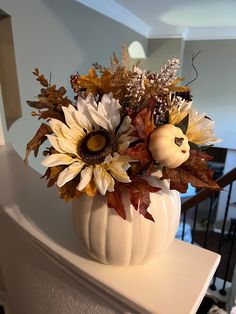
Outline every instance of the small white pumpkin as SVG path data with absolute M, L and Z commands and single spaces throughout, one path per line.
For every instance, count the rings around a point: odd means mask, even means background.
M 189 158 L 190 147 L 188 143 L 188 139 L 181 129 L 171 124 L 164 124 L 153 131 L 150 137 L 149 149 L 152 155 L 153 159 L 159 162 L 163 166 L 170 168 L 175 168 L 179 166 Z

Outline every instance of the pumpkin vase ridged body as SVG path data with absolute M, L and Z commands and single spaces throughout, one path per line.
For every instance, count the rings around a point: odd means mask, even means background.
M 72 206 L 73 220 L 74 226 L 79 243 L 91 256 L 102 263 L 120 266 L 127 266 L 143 264 L 165 252 L 172 242 L 174 238 L 179 224 L 180 214 L 180 200 L 179 193 L 173 190 L 169 190 L 167 181 L 160 181 L 151 176 L 148 183 L 162 188 L 159 192 L 150 193 L 151 204 L 148 210 L 154 218 L 155 222 L 150 221 L 137 212 L 130 204 L 127 193 L 123 193 L 123 200 L 127 218 L 125 220 L 118 215 L 115 210 L 107 207 L 106 197 L 99 195 L 93 197 L 89 197 L 85 194 L 77 200 L 73 200 Z

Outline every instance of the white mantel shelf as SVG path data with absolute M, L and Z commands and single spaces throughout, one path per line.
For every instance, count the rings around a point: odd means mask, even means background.
M 1 167 L 0 178 L 1 185 L 0 192 L 0 203 L 3 207 L 5 213 L 13 219 L 40 249 L 42 253 L 51 257 L 60 267 L 74 278 L 81 279 L 90 291 L 110 304 L 112 308 L 120 309 L 120 313 L 194 314 L 197 310 L 220 260 L 219 255 L 204 249 L 191 245 L 179 240 L 175 240 L 167 252 L 157 259 L 145 265 L 135 267 L 125 268 L 103 265 L 87 257 L 83 251 L 77 247 L 76 242 L 71 226 L 69 206 L 57 197 L 55 189 L 46 189 L 45 181 L 40 180 L 40 175 L 30 168 L 26 168 L 20 158 L 13 149 L 11 145 L 0 146 L 0 163 Z

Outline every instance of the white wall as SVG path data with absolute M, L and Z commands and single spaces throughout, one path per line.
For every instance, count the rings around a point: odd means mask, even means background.
M 146 68 L 151 70 L 155 72 L 158 72 L 160 67 L 167 63 L 168 59 L 175 58 L 179 58 L 182 63 L 183 53 L 183 49 L 184 43 L 182 39 L 183 38 L 165 38 L 157 39 L 159 38 L 153 39 L 153 38 L 148 40 L 147 53 L 147 59 L 143 62 Z M 181 75 L 181 70 L 180 68 L 179 75 Z
M 195 106 L 199 111 L 204 112 L 215 121 L 215 127 L 216 135 L 224 141 L 218 143 L 214 146 L 228 148 L 225 162 L 224 173 L 226 173 L 236 166 L 236 99 L 235 95 L 236 87 L 236 40 L 212 40 L 210 41 L 187 41 L 185 44 L 183 71 L 183 75 L 190 81 L 194 76 L 194 72 L 191 63 L 192 54 L 202 50 L 197 58 L 195 63 L 199 76 L 197 80 L 191 84 L 193 96 L 193 102 Z M 216 221 L 221 222 L 223 221 L 227 198 L 228 186 L 220 194 Z M 236 186 L 234 183 L 231 196 L 231 202 L 235 202 L 236 198 Z M 235 218 L 235 208 L 229 208 L 228 218 Z
M 236 149 L 236 99 L 235 95 L 236 87 L 236 40 L 210 40 L 208 41 L 187 41 L 185 44 L 183 71 L 183 76 L 186 77 L 186 82 L 190 81 L 195 76 L 191 63 L 192 54 L 202 50 L 195 62 L 199 75 L 198 79 L 190 85 L 192 87 L 193 99 L 195 107 L 201 112 L 206 112 L 209 117 L 216 121 L 216 135 L 223 139 L 222 143 L 217 144 L 218 147 Z
M 6 135 L 7 141 L 12 142 L 23 158 L 26 144 L 38 128 L 37 119 L 30 116 L 31 109 L 26 104 L 26 100 L 31 100 L 34 96 L 38 94 L 39 86 L 31 73 L 35 67 L 39 67 L 40 71 L 47 75 L 52 71 L 52 81 L 58 85 L 64 85 L 71 93 L 69 81 L 69 76 L 77 71 L 81 73 L 86 73 L 93 62 L 98 62 L 108 66 L 109 59 L 113 52 L 119 52 L 123 43 L 128 45 L 134 40 L 139 41 L 146 49 L 147 41 L 145 38 L 124 26 L 84 6 L 73 0 L 0 0 L 0 8 L 5 12 L 11 16 L 17 68 L 23 118 L 17 121 Z M 39 165 L 39 159 L 35 160 L 31 157 L 31 163 L 37 170 L 42 171 Z
M 38 93 L 39 87 L 31 73 L 36 66 L 48 76 L 51 71 L 53 81 L 58 85 L 64 85 L 72 93 L 69 86 L 69 75 L 75 72 L 86 73 L 92 62 L 98 62 L 107 65 L 113 51 L 119 52 L 120 48 L 123 43 L 129 44 L 134 41 L 140 41 L 147 53 L 149 59 L 144 61 L 144 65 L 154 71 L 158 71 L 159 67 L 170 57 L 177 57 L 182 58 L 183 43 L 181 39 L 154 39 L 148 40 L 124 26 L 72 0 L 0 0 L 0 8 L 12 17 L 12 25 L 19 85 L 23 118 L 15 123 L 6 136 L 6 140 L 13 142 L 21 156 L 23 156 L 27 141 L 32 137 L 38 126 L 36 119 L 30 116 L 31 109 L 26 105 L 26 100 L 31 99 Z M 204 111 L 216 121 L 216 134 L 224 140 L 217 146 L 236 148 L 236 125 L 235 121 L 236 111 L 234 92 L 236 84 L 236 40 L 224 40 L 220 41 L 185 41 L 183 68 L 183 74 L 186 78 L 185 82 L 190 81 L 194 74 L 191 64 L 191 57 L 193 52 L 202 51 L 197 60 L 197 66 L 200 78 L 191 85 L 194 97 L 194 104 L 199 111 Z M 40 161 L 32 159 L 33 164 L 36 168 Z

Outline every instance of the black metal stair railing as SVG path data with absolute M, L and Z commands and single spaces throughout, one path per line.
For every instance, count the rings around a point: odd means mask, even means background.
M 182 239 L 184 239 L 186 226 L 186 222 L 191 225 L 192 233 L 192 243 L 214 251 L 222 255 L 221 262 L 214 276 L 212 283 L 210 287 L 212 290 L 216 290 L 216 278 L 219 277 L 223 279 L 223 283 L 222 287 L 219 291 L 219 294 L 226 295 L 226 282 L 231 281 L 233 269 L 236 262 L 236 249 L 235 245 L 236 239 L 236 219 L 228 217 L 233 185 L 236 180 L 236 167 L 229 172 L 218 179 L 217 182 L 224 192 L 224 193 L 228 193 L 226 203 L 224 210 L 224 218 L 221 227 L 216 231 L 215 220 L 220 192 L 217 192 L 205 189 L 202 190 L 182 204 L 182 220 L 183 224 L 182 235 Z M 198 221 L 200 209 L 204 213 L 205 217 L 204 221 Z M 227 192 L 226 187 L 229 187 Z M 236 206 L 234 210 L 236 211 Z

